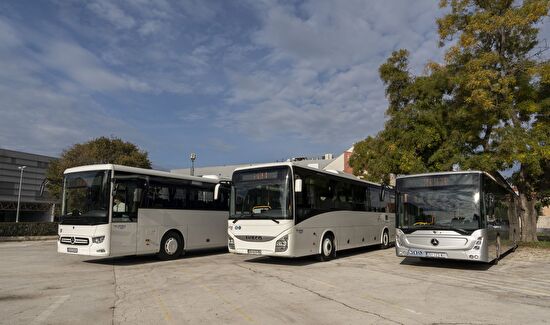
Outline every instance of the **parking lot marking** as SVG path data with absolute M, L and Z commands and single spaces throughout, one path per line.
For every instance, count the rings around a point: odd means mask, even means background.
M 540 296 L 550 297 L 550 294 L 544 291 L 540 291 L 532 289 L 519 288 L 512 285 L 509 282 L 503 281 L 501 283 L 493 282 L 485 280 L 478 279 L 468 278 L 461 276 L 453 275 L 455 276 L 438 275 L 439 277 L 452 279 L 457 280 L 461 280 L 466 283 L 477 284 L 477 285 L 488 286 L 493 287 L 502 291 L 513 291 L 519 293 L 531 295 Z
M 362 296 L 364 299 L 383 304 L 394 307 L 398 309 L 404 310 L 411 313 L 418 315 L 422 315 L 422 313 L 408 308 L 406 308 L 396 303 L 394 303 L 375 297 L 366 294 Z
M 171 314 L 161 298 L 160 294 L 157 289 L 154 289 L 155 295 L 155 297 L 160 308 L 162 313 L 163 317 L 167 323 L 172 324 L 172 318 Z
M 337 287 L 333 285 L 323 281 L 312 278 L 308 279 L 310 280 L 324 285 L 334 288 L 338 288 Z
M 41 324 L 58 308 L 71 296 L 69 295 L 63 295 L 65 296 L 60 296 L 56 301 L 40 314 L 35 318 L 33 320 L 30 324 Z
M 199 286 L 208 291 L 214 295 L 227 304 L 233 307 L 235 311 L 236 311 L 246 320 L 250 323 L 255 323 L 254 319 L 246 313 L 239 307 L 235 305 L 230 301 L 220 294 L 220 293 L 213 289 L 203 284 L 199 284 L 201 285 Z

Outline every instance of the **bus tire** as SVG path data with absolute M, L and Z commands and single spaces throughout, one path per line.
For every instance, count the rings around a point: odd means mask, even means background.
M 390 246 L 390 242 L 389 233 L 387 229 L 385 229 L 382 235 L 382 241 L 381 248 L 384 249 L 388 249 Z
M 330 234 L 326 234 L 321 242 L 321 253 L 319 256 L 319 260 L 322 261 L 328 261 L 336 256 L 336 252 L 334 243 L 334 239 L 332 235 Z
M 500 236 L 497 235 L 496 242 L 496 257 L 493 262 L 494 265 L 498 265 L 499 261 L 501 257 L 501 245 Z
M 178 258 L 182 254 L 183 250 L 183 240 L 177 232 L 173 231 L 169 231 L 162 238 L 159 252 L 158 257 L 162 260 L 170 260 Z

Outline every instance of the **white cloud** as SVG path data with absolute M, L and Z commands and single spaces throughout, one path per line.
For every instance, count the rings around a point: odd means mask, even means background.
M 149 36 L 158 33 L 162 28 L 161 22 L 152 20 L 150 21 L 146 21 L 138 30 L 139 33 L 143 36 Z
M 113 91 L 123 89 L 129 89 L 139 91 L 147 91 L 149 88 L 147 84 L 130 77 L 118 75 L 107 69 L 97 57 L 87 50 L 80 46 L 74 43 L 66 41 L 53 41 L 43 44 L 45 53 L 40 53 L 36 58 L 43 63 L 44 68 L 49 68 L 64 74 L 85 88 L 96 91 Z
M 19 39 L 18 39 L 16 35 L 16 31 L 7 23 L 3 21 L 2 20 L 0 16 L 0 43 L 1 45 L 0 50 L 3 49 L 12 48 L 20 45 L 21 43 Z
M 413 6 L 408 2 L 387 1 L 383 2 L 348 1 L 343 2 L 321 1 L 307 1 L 298 6 L 287 6 L 270 2 L 261 7 L 265 12 L 262 28 L 254 34 L 253 41 L 257 46 L 269 49 L 268 53 L 258 60 L 264 64 L 251 63 L 242 69 L 228 69 L 227 73 L 232 84 L 231 92 L 226 102 L 236 107 L 244 107 L 244 109 L 220 115 L 221 125 L 233 126 L 258 139 L 267 139 L 278 136 L 302 139 L 332 147 L 344 147 L 382 129 L 385 120 L 384 113 L 387 107 L 383 85 L 378 74 L 378 68 L 395 49 L 408 48 L 411 53 L 411 64 L 413 72 L 420 73 L 428 59 L 439 59 L 442 51 L 438 48 L 435 21 L 438 4 L 429 2 L 418 2 Z
M 96 14 L 101 18 L 108 21 L 114 26 L 119 29 L 128 29 L 132 28 L 137 24 L 133 17 L 127 14 L 122 10 L 113 2 L 105 0 L 95 0 L 92 2 L 88 3 L 88 8 Z

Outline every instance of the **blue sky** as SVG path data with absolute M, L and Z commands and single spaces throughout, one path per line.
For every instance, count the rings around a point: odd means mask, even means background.
M 115 136 L 134 143 L 148 152 L 154 164 L 168 169 L 189 166 L 189 153 L 197 152 L 197 166 L 280 160 L 300 155 L 312 156 L 330 152 L 338 154 L 368 135 L 375 135 L 383 126 L 387 104 L 377 70 L 394 49 L 407 48 L 411 53 L 412 72 L 420 73 L 428 60 L 442 61 L 442 49 L 438 48 L 435 19 L 443 14 L 435 1 L 243 1 L 168 1 L 164 0 L 76 1 L 22 1 L 1 1 L 0 9 L 0 147 L 55 156 L 68 146 L 100 136 Z M 546 25 L 542 34 L 550 35 Z

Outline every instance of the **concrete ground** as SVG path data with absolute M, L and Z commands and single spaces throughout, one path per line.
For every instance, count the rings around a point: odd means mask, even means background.
M 56 254 L 55 241 L 35 242 L 0 243 L 0 324 L 200 324 L 217 323 L 253 324 L 290 323 L 317 324 L 531 324 L 550 322 L 550 251 L 521 248 L 505 257 L 496 266 L 446 261 L 434 262 L 397 258 L 393 250 L 364 249 L 341 253 L 336 260 L 322 263 L 310 258 L 288 260 L 231 255 L 224 252 L 196 252 L 174 261 L 162 262 L 152 256 L 100 259 Z

